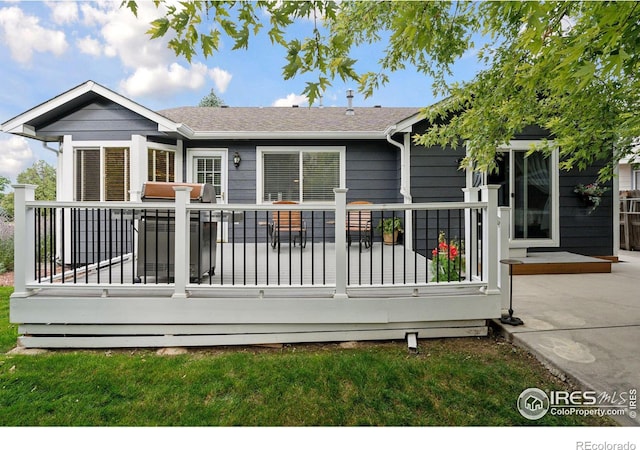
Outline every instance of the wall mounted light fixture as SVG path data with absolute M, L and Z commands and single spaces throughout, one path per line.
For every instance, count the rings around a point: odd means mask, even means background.
M 233 156 L 233 161 L 235 168 L 238 168 L 240 164 L 241 160 L 240 154 L 237 152 L 235 152 Z

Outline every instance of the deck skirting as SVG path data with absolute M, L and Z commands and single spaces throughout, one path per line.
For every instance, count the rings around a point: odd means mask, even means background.
M 487 335 L 487 319 L 500 317 L 500 295 L 474 294 L 470 295 L 446 295 L 435 297 L 364 298 L 341 300 L 323 298 L 279 299 L 223 299 L 201 298 L 179 299 L 137 298 L 88 298 L 36 297 L 11 299 L 11 321 L 19 324 L 19 344 L 26 347 L 59 348 L 97 348 L 240 345 L 310 342 L 329 342 L 359 340 L 389 340 L 404 339 L 407 333 L 417 333 L 419 338 L 478 336 Z

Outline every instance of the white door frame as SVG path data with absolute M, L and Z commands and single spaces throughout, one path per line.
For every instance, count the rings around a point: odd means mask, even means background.
M 216 199 L 218 204 L 226 204 L 228 197 L 228 148 L 189 148 L 187 151 L 187 169 L 186 173 L 187 177 L 187 182 L 191 183 L 195 182 L 194 176 L 195 172 L 195 168 L 194 163 L 196 158 L 207 157 L 221 157 L 221 198 Z M 228 234 L 228 223 L 222 220 L 222 226 L 218 226 L 218 240 L 222 242 L 226 242 Z

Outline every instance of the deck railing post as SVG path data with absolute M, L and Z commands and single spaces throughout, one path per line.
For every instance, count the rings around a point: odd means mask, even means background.
M 17 184 L 12 186 L 14 190 L 14 203 L 15 207 L 14 218 L 14 292 L 11 297 L 28 297 L 31 290 L 26 288 L 27 282 L 35 280 L 34 263 L 35 254 L 34 223 L 35 211 L 31 208 L 27 208 L 26 202 L 34 200 L 36 185 Z
M 347 283 L 347 264 L 346 231 L 346 194 L 349 189 L 343 188 L 334 188 L 335 198 L 335 254 L 336 288 L 334 298 L 341 299 L 347 299 L 346 287 Z
M 499 253 L 498 260 L 509 259 L 509 247 L 510 225 L 510 207 L 498 207 L 499 223 Z M 509 292 L 511 280 L 509 273 L 509 264 L 500 264 L 499 275 L 499 285 L 501 293 L 502 305 L 502 310 L 507 310 L 509 306 Z
M 190 226 L 189 213 L 186 206 L 190 203 L 190 193 L 193 188 L 189 186 L 174 186 L 175 196 L 175 224 L 174 281 L 175 285 L 172 297 L 178 299 L 187 298 L 186 285 L 189 279 L 190 271 Z
M 464 260 L 466 261 L 465 272 L 466 280 L 471 281 L 474 274 L 472 269 L 478 265 L 473 261 L 477 261 L 478 255 L 477 217 L 476 215 L 476 211 L 466 207 L 464 211 L 465 219 L 464 255 Z M 465 203 L 474 202 L 478 201 L 478 197 L 479 187 L 473 187 L 471 188 L 463 188 L 464 198 Z M 477 258 L 472 261 L 472 257 Z
M 499 293 L 498 284 L 498 268 L 499 264 L 498 247 L 498 209 L 497 194 L 500 186 L 496 185 L 485 185 L 480 188 L 482 193 L 482 201 L 487 203 L 487 207 L 483 210 L 482 235 L 482 248 L 483 252 L 482 257 L 482 266 L 483 278 L 487 283 L 485 294 L 495 294 Z

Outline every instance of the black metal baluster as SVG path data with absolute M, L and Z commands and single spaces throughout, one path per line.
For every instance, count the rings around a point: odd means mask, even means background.
M 380 275 L 381 283 L 383 286 L 384 282 L 384 255 L 385 251 L 384 234 L 384 226 L 382 229 L 382 241 L 381 252 L 380 271 Z M 384 224 L 384 214 L 385 216 L 384 210 L 381 210 L 381 223 Z
M 66 251 L 65 246 L 65 222 L 66 216 L 64 208 L 60 208 L 61 214 L 61 265 L 61 283 L 65 283 L 65 255 Z
M 269 283 L 269 252 L 270 254 L 269 247 L 270 243 L 269 242 L 269 235 L 270 237 L 269 228 L 269 211 L 265 211 L 265 221 L 266 225 L 265 230 L 265 244 L 266 252 L 265 250 L 266 270 L 266 285 L 270 284 Z
M 258 228 L 258 222 L 259 218 L 257 209 L 254 212 L 254 242 L 255 240 L 254 247 L 254 269 L 255 285 L 259 284 L 258 283 L 258 243 L 259 239 Z M 244 213 L 248 216 L 248 210 Z
M 235 257 L 235 227 L 233 221 L 230 221 L 229 226 L 231 229 L 231 248 L 232 258 L 231 265 L 232 275 L 232 279 L 231 284 L 235 286 L 235 268 L 236 264 Z
M 72 228 L 71 233 L 71 262 L 73 269 L 73 283 L 76 284 L 77 282 L 77 242 L 79 242 L 79 227 L 77 221 L 77 209 L 72 207 L 71 212 L 71 218 L 72 220 L 71 224 Z
M 108 283 L 112 285 L 113 250 L 113 226 L 112 209 L 108 209 L 108 254 L 109 262 Z M 122 265 L 122 260 L 121 263 Z
M 418 276 L 418 266 L 417 261 L 418 250 L 417 231 L 418 218 L 419 210 L 414 210 L 412 214 L 412 228 L 413 232 L 412 236 L 413 242 L 414 265 L 414 284 L 417 284 Z M 424 257 L 428 258 L 428 254 Z
M 314 244 L 315 240 L 315 219 L 314 215 L 315 211 L 312 210 L 311 213 L 311 285 L 315 285 L 315 254 L 314 252 L 315 248 Z
M 301 242 L 300 243 L 300 283 L 302 286 L 303 282 L 303 240 L 307 237 L 302 234 L 307 232 L 305 230 L 303 233 L 303 226 L 304 222 L 302 214 L 303 214 L 301 210 L 300 215 L 300 230 L 301 228 L 300 234 L 300 238 Z M 313 224 L 310 225 L 313 227 Z
M 436 231 L 437 238 L 436 239 L 436 247 L 437 251 L 436 258 L 437 263 L 436 266 L 436 281 L 440 283 L 440 256 L 439 258 L 440 252 L 440 244 L 439 240 L 440 234 L 440 209 L 439 209 L 437 210 L 436 211 L 436 222 L 437 226 Z
M 392 220 L 393 228 L 392 235 L 393 233 L 391 252 L 392 250 L 392 284 L 395 284 L 395 271 L 396 273 L 395 262 L 396 258 L 395 257 L 395 249 L 396 245 L 395 232 L 395 226 L 396 212 L 394 209 L 392 212 Z
M 225 239 L 221 239 L 220 252 L 221 253 L 220 258 L 220 271 L 221 285 L 225 284 L 224 283 L 224 240 Z M 221 228 L 221 231 L 220 231 L 222 238 L 224 238 L 224 226 L 223 228 L 224 220 L 224 212 L 221 208 L 220 211 L 220 219 L 219 224 Z
M 458 246 L 458 252 L 457 256 L 458 262 L 457 261 L 458 271 L 458 280 L 462 282 L 462 255 L 465 243 L 462 238 L 465 234 L 464 234 L 462 218 L 464 211 L 463 209 L 458 209 L 458 231 L 459 235 Z
M 145 225 L 145 232 L 138 236 L 138 239 L 142 239 L 143 243 L 142 248 L 144 265 L 142 269 L 143 273 L 142 278 L 142 283 L 147 285 L 147 275 L 149 266 L 148 251 L 148 247 L 147 236 L 149 236 L 148 230 L 150 225 L 149 220 L 147 213 L 147 209 L 144 209 L 142 213 L 142 220 Z M 156 239 L 157 237 L 157 228 L 156 230 Z
M 100 251 L 101 233 L 101 229 L 100 222 L 101 218 L 100 209 L 97 209 L 96 212 L 98 217 L 97 220 L 97 237 L 96 241 L 97 247 L 97 251 L 96 266 L 97 283 L 100 284 L 100 264 L 101 258 Z

